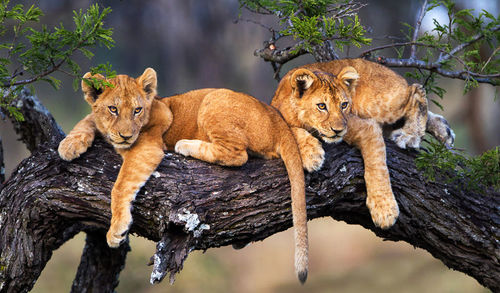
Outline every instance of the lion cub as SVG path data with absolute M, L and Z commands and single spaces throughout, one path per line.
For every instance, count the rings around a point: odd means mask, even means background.
M 295 268 L 301 283 L 306 280 L 308 267 L 307 217 L 306 212 L 304 173 L 298 147 L 290 128 L 275 109 L 260 102 L 251 96 L 226 89 L 203 89 L 161 99 L 156 99 L 157 87 L 156 71 L 148 67 L 137 80 L 122 74 L 108 81 L 114 86 L 99 90 L 82 81 L 82 88 L 86 100 L 92 107 L 92 113 L 79 122 L 60 144 L 58 150 L 61 158 L 68 161 L 79 157 L 92 143 L 96 129 L 108 141 L 123 158 L 123 163 L 116 181 L 111 192 L 111 224 L 106 236 L 109 247 L 118 247 L 125 238 L 132 221 L 131 204 L 138 192 L 163 159 L 165 147 L 178 153 L 225 166 L 242 166 L 248 159 L 248 151 L 266 158 L 282 158 L 288 172 L 291 188 L 293 222 L 295 230 Z M 103 76 L 86 73 L 83 78 L 104 78 Z
M 428 111 L 426 95 L 421 85 L 415 84 L 409 86 L 406 80 L 387 67 L 361 59 L 345 59 L 322 63 L 309 64 L 289 71 L 280 82 L 272 101 L 271 105 L 277 108 L 290 126 L 298 143 L 305 169 L 312 171 L 320 169 L 324 160 L 324 151 L 319 140 L 311 134 L 315 134 L 327 143 L 335 143 L 343 140 L 359 148 L 363 158 L 365 170 L 364 176 L 367 190 L 366 204 L 370 211 L 374 225 L 384 229 L 391 227 L 395 222 L 399 214 L 399 208 L 392 191 L 386 160 L 386 152 L 381 125 L 394 123 L 403 117 L 405 122 L 402 128 L 392 131 L 391 139 L 401 148 L 418 148 L 426 129 L 439 140 L 448 145 L 452 145 L 454 138 L 453 132 L 444 118 Z

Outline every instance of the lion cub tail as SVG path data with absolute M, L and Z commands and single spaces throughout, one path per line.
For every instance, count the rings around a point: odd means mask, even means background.
M 287 170 L 290 182 L 291 190 L 292 211 L 295 242 L 295 269 L 301 283 L 306 282 L 308 271 L 308 243 L 307 220 L 306 202 L 305 193 L 305 183 L 303 167 L 298 147 L 294 137 L 287 126 L 287 131 L 282 131 L 287 134 L 282 135 L 279 147 L 279 152 Z

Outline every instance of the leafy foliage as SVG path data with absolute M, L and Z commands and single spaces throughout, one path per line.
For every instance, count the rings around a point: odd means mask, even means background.
M 61 71 L 75 77 L 73 85 L 76 90 L 80 79 L 80 67 L 71 57 L 78 51 L 89 59 L 93 57 L 92 48 L 98 45 L 110 49 L 113 45 L 112 30 L 104 27 L 104 19 L 111 12 L 110 8 L 101 9 L 97 4 L 90 6 L 87 11 L 75 11 L 73 16 L 74 28 L 68 31 L 62 24 L 49 30 L 44 24 L 37 30 L 32 25 L 40 21 L 44 13 L 38 8 L 33 5 L 26 9 L 21 3 L 9 8 L 10 0 L 0 0 L 0 36 L 12 36 L 12 41 L 0 44 L 0 52 L 3 50 L 5 58 L 0 58 L 0 87 L 4 90 L 0 98 L 0 107 L 20 121 L 22 116 L 11 103 L 23 86 L 41 80 L 47 82 L 57 89 L 60 87 L 60 81 L 50 75 L 56 71 Z M 115 74 L 110 65 L 106 64 L 97 67 L 94 72 L 104 72 L 111 76 Z
M 431 141 L 427 148 L 428 152 L 422 152 L 420 156 L 416 159 L 416 166 L 426 175 L 429 180 L 443 179 L 448 183 L 460 184 L 462 188 L 474 191 L 481 191 L 485 187 L 493 187 L 495 190 L 500 191 L 500 151 L 499 147 L 490 150 L 477 157 L 472 157 L 457 151 L 451 152 L 444 146 L 436 141 Z M 444 174 L 445 178 L 436 178 L 438 169 L 440 176 Z
M 497 47 L 500 42 L 500 30 L 497 29 L 500 24 L 500 16 L 496 17 L 484 10 L 480 11 L 476 17 L 473 9 L 466 9 L 458 10 L 455 4 L 452 0 L 432 0 L 428 6 L 427 11 L 433 10 L 438 7 L 446 8 L 448 20 L 443 24 L 434 19 L 434 27 L 431 32 L 426 32 L 415 41 L 427 45 L 427 47 L 420 46 L 423 60 L 430 60 L 436 55 L 438 55 L 436 62 L 444 69 L 451 70 L 458 67 L 462 68 L 465 72 L 474 73 L 467 76 L 464 88 L 464 93 L 478 86 L 478 79 L 482 75 L 496 75 L 500 74 L 500 51 Z M 484 46 L 491 49 L 492 53 L 487 59 L 481 57 L 480 48 Z
M 279 1 L 267 0 L 240 0 L 240 6 L 248 9 L 256 13 L 274 15 L 280 19 L 280 28 L 277 34 L 275 34 L 275 41 L 282 37 L 290 36 L 299 41 L 299 46 L 295 46 L 295 51 L 302 49 L 306 49 L 311 54 L 315 45 L 321 45 L 328 40 L 333 40 L 336 46 L 341 49 L 346 45 L 352 44 L 359 47 L 364 44 L 370 44 L 372 39 L 365 37 L 366 31 L 359 21 L 356 11 L 357 6 L 351 6 L 352 1 L 346 0 L 283 0 Z

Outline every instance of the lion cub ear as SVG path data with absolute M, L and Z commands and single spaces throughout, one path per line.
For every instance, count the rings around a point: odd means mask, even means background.
M 302 97 L 305 91 L 309 89 L 317 78 L 316 77 L 314 73 L 306 69 L 301 68 L 294 71 L 292 75 L 290 80 L 293 91 L 298 91 L 299 97 Z
M 341 83 L 345 84 L 350 91 L 355 88 L 356 85 L 359 78 L 359 75 L 355 68 L 354 68 L 350 66 L 345 66 L 338 75 L 337 78 Z
M 157 75 L 155 70 L 151 68 L 146 68 L 143 74 L 137 78 L 137 80 L 138 84 L 142 86 L 143 90 L 147 93 L 148 99 L 153 97 L 157 95 Z
M 106 78 L 100 74 L 97 74 L 93 75 L 89 72 L 87 72 L 83 77 L 81 84 L 82 90 L 83 91 L 85 100 L 91 105 L 94 104 L 98 97 L 102 92 L 102 88 L 97 89 L 99 88 L 94 87 L 90 79 L 91 78 L 100 79 L 98 80 L 103 80 Z

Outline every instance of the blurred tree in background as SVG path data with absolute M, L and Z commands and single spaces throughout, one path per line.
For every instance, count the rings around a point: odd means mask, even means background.
M 499 6 L 491 1 L 477 2 L 473 8 L 468 2 L 436 1 L 424 1 L 363 3 L 354 1 L 272 1 L 268 0 L 212 1 L 103 1 L 103 6 L 111 6 L 114 12 L 91 5 L 91 1 L 69 1 L 49 0 L 39 3 L 40 9 L 26 1 L 25 9 L 17 5 L 0 12 L 11 26 L 4 26 L 3 45 L 7 57 L 1 59 L 0 80 L 7 92 L 0 101 L 4 114 L 22 118 L 11 103 L 20 85 L 42 80 L 61 90 L 57 92 L 41 84 L 34 85 L 41 98 L 64 128 L 68 131 L 86 112 L 81 94 L 73 90 L 71 85 L 90 67 L 112 75 L 111 64 L 121 73 L 137 75 L 146 67 L 153 66 L 159 73 L 159 94 L 165 96 L 200 87 L 227 87 L 246 92 L 269 102 L 277 83 L 271 77 L 279 78 L 280 73 L 300 64 L 346 57 L 363 57 L 397 68 L 408 77 L 424 84 L 431 99 L 446 111 L 454 126 L 463 119 L 461 115 L 468 114 L 472 135 L 468 135 L 465 128 L 457 129 L 458 145 L 474 154 L 500 144 L 500 137 L 498 132 L 500 107 L 494 101 L 491 86 L 481 87 L 482 91 L 489 91 L 487 99 L 477 97 L 477 87 L 482 83 L 499 86 Z M 491 166 L 490 170 L 477 176 L 476 180 L 493 175 L 490 185 L 498 187 L 498 148 L 488 153 L 487 160 L 478 159 L 477 166 Z M 444 157 L 441 166 L 462 167 L 464 160 L 441 155 L 448 151 L 431 144 L 430 155 L 424 165 L 428 166 L 437 157 Z M 7 126 L 1 125 L 1 137 L 9 139 L 6 148 L 9 172 L 25 154 L 17 155 Z M 459 79 L 462 90 L 451 86 L 445 78 Z M 467 92 L 470 96 L 463 102 L 448 96 L 463 96 Z M 271 68 L 254 58 L 254 54 L 271 63 Z M 42 9 L 45 14 L 43 27 L 34 23 L 42 17 Z M 113 27 L 115 43 L 111 40 L 111 30 L 103 27 Z M 481 11 L 480 3 L 492 5 Z M 426 14 L 437 18 L 433 21 L 425 18 Z M 75 27 L 73 31 L 67 29 L 72 21 Z M 211 263 L 205 270 L 221 265 Z M 262 49 L 254 50 L 265 39 Z M 82 8 L 91 6 L 87 12 L 81 12 Z M 486 104 L 487 113 L 479 107 Z M 214 290 L 225 290 L 227 284 Z M 100 44 L 105 48 L 93 48 Z M 223 274 L 231 274 L 222 268 Z M 4 8 L 9 2 L 3 0 Z

